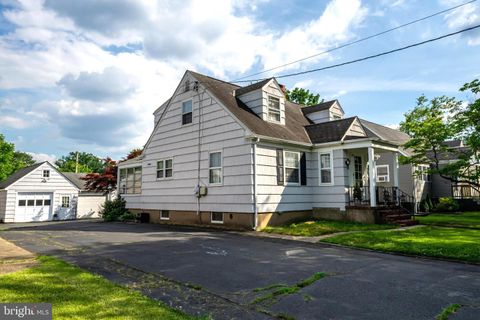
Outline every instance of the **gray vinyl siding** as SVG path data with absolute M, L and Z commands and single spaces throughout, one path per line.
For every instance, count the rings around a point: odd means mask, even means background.
M 264 119 L 266 118 L 266 110 L 263 105 L 264 103 L 263 99 L 262 90 L 258 89 L 239 96 L 239 99 L 244 103 L 255 113 L 261 118 Z
M 259 145 L 257 148 L 257 199 L 259 212 L 274 212 L 310 210 L 314 207 L 323 207 L 344 209 L 346 197 L 345 188 L 345 184 L 347 177 L 343 166 L 344 160 L 342 150 L 333 151 L 333 168 L 334 185 L 319 185 L 318 157 L 318 153 L 300 149 L 293 148 L 279 147 L 286 151 L 292 151 L 305 152 L 306 156 L 307 174 L 307 186 L 295 185 L 277 185 L 276 160 L 276 146 Z
M 311 113 L 307 115 L 308 118 L 315 123 L 321 123 L 330 121 L 330 112 L 327 108 L 327 110 L 324 110 L 316 112 Z
M 324 208 L 338 208 L 344 211 L 347 199 L 347 192 L 346 187 L 348 184 L 348 173 L 345 165 L 345 161 L 348 155 L 346 151 L 342 150 L 333 150 L 333 169 L 334 185 L 319 185 L 318 172 L 316 176 L 316 184 L 319 186 L 315 188 L 313 198 L 313 207 Z M 315 167 L 318 168 L 318 159 L 315 162 Z M 319 152 L 323 152 L 321 149 Z
M 385 152 L 380 154 L 380 158 L 376 161 L 376 165 L 388 165 L 389 175 L 389 182 L 376 182 L 377 186 L 390 187 L 395 185 L 394 173 L 393 162 L 394 158 L 392 152 Z M 399 180 L 398 185 L 400 189 L 409 194 L 413 196 L 413 182 L 411 173 L 404 176 L 400 179 L 401 174 L 400 173 L 400 166 L 399 169 Z M 408 168 L 405 168 L 402 173 L 408 172 Z
M 5 190 L 0 190 L 0 221 L 5 221 L 6 206 L 7 196 L 7 191 Z
M 71 209 L 64 216 L 60 216 L 60 219 L 65 218 L 74 218 L 78 193 L 78 189 L 68 180 L 47 163 L 45 163 L 37 168 L 8 187 L 6 206 L 5 222 L 15 222 L 15 213 L 18 193 L 52 193 L 52 215 L 58 211 L 61 205 L 61 195 L 68 195 L 72 196 Z M 43 170 L 50 170 L 50 177 L 43 182 Z
M 200 199 L 200 211 L 240 212 L 253 212 L 253 175 L 251 145 L 245 138 L 246 133 L 244 128 L 220 105 L 206 92 L 202 95 L 203 89 L 201 85 L 199 93 L 192 91 L 176 95 L 161 120 L 143 154 L 142 164 L 142 191 L 140 195 L 123 195 L 127 202 L 127 208 L 144 209 L 155 209 L 189 211 L 197 211 L 197 199 L 193 193 L 197 184 L 198 165 L 199 109 L 200 96 L 202 108 L 201 119 L 202 124 L 200 150 L 200 175 L 201 185 L 208 186 L 208 195 Z M 209 152 L 222 151 L 222 168 L 223 180 L 221 186 L 210 186 L 209 181 Z M 157 160 L 173 159 L 173 177 L 165 179 L 156 179 L 156 170 Z M 181 116 L 182 102 L 189 99 L 193 99 L 193 124 L 181 125 Z
M 330 119 L 334 120 L 334 116 L 338 116 L 342 118 L 343 118 L 344 114 L 343 111 L 340 106 L 336 103 L 329 109 L 330 113 Z

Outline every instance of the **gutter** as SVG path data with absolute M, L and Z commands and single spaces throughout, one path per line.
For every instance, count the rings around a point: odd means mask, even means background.
M 252 134 L 254 135 L 247 135 L 246 138 L 249 139 L 253 140 L 257 142 L 260 142 L 260 140 L 274 142 L 278 142 L 286 144 L 290 144 L 295 145 L 307 147 L 311 148 L 313 145 L 312 143 L 302 142 L 295 141 L 276 138 L 260 135 Z
M 254 223 L 253 230 L 256 231 L 258 226 L 258 213 L 257 192 L 257 180 L 256 163 L 257 165 L 256 158 L 256 149 L 257 143 L 260 139 L 256 138 L 254 139 L 253 140 L 252 146 L 253 160 L 253 193 L 254 219 Z

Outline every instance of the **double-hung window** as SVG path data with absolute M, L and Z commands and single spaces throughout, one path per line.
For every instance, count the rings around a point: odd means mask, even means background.
M 389 165 L 377 165 L 376 168 L 376 181 L 379 182 L 389 182 Z
M 61 207 L 64 208 L 69 208 L 70 206 L 70 197 L 68 196 L 62 196 L 61 201 Z
M 189 101 L 184 101 L 182 104 L 182 125 L 184 125 L 192 123 L 192 114 L 193 116 L 192 109 L 192 100 L 187 100 Z
M 212 184 L 221 184 L 222 182 L 222 153 L 220 152 L 213 152 L 209 154 L 209 183 Z
M 157 161 L 157 179 L 171 178 L 173 175 L 173 160 L 171 159 L 167 159 L 163 160 Z
M 276 122 L 280 122 L 280 99 L 272 96 L 268 96 L 268 120 L 271 121 Z
M 300 183 L 300 154 L 299 152 L 285 151 L 284 163 L 285 173 L 285 182 L 288 184 L 296 184 Z
M 420 176 L 421 181 L 425 181 L 426 182 L 430 181 L 430 174 L 428 172 L 429 168 L 430 169 L 428 165 L 420 165 L 419 168 L 420 173 L 419 178 Z
M 332 184 L 333 180 L 332 174 L 333 170 L 332 156 L 331 153 L 320 153 L 320 184 Z

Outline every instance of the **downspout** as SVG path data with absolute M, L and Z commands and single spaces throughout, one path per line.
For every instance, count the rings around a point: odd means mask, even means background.
M 253 190 L 254 220 L 254 225 L 253 230 L 256 231 L 258 226 L 258 216 L 257 195 L 257 182 L 256 161 L 256 149 L 257 143 L 259 139 L 255 138 L 256 139 L 253 139 L 252 147 L 253 159 Z

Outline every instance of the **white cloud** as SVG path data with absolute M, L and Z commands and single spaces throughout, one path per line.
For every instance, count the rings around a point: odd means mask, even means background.
M 480 5 L 477 3 L 470 3 L 459 8 L 446 15 L 445 16 L 445 20 L 449 29 L 456 31 L 462 29 L 474 26 L 475 25 L 480 24 Z M 468 44 L 472 46 L 480 45 L 480 31 L 476 29 L 463 34 L 461 35 L 468 39 Z
M 400 126 L 399 124 L 384 124 L 384 126 L 385 126 L 392 129 L 399 130 Z
M 105 0 L 101 1 L 87 0 L 78 3 L 60 0 L 19 0 L 2 13 L 5 19 L 15 27 L 11 32 L 0 35 L 0 90 L 27 89 L 35 94 L 19 107 L 2 109 L 10 126 L 25 127 L 27 123 L 13 119 L 35 118 L 35 122 L 54 131 L 80 145 L 118 152 L 142 145 L 147 139 L 152 128 L 152 111 L 171 94 L 186 68 L 197 69 L 222 77 L 234 77 L 259 65 L 267 68 L 320 51 L 336 43 L 353 37 L 355 28 L 360 25 L 366 13 L 359 0 L 332 0 L 317 18 L 280 33 L 269 28 L 250 14 L 266 0 L 251 2 L 242 0 L 188 1 L 181 3 L 166 1 Z M 302 66 L 332 57 L 323 56 L 301 64 Z M 12 100 L 23 99 L 20 95 L 16 95 Z M 133 49 L 123 51 L 122 45 Z
M 1 115 L 0 116 L 0 127 L 9 127 L 17 129 L 23 129 L 28 127 L 29 126 L 28 122 L 20 118 L 11 116 Z
M 50 163 L 54 164 L 57 159 L 57 157 L 56 156 L 52 154 L 39 153 L 29 152 L 25 152 L 30 155 L 31 155 L 33 159 L 37 162 L 49 161 Z

